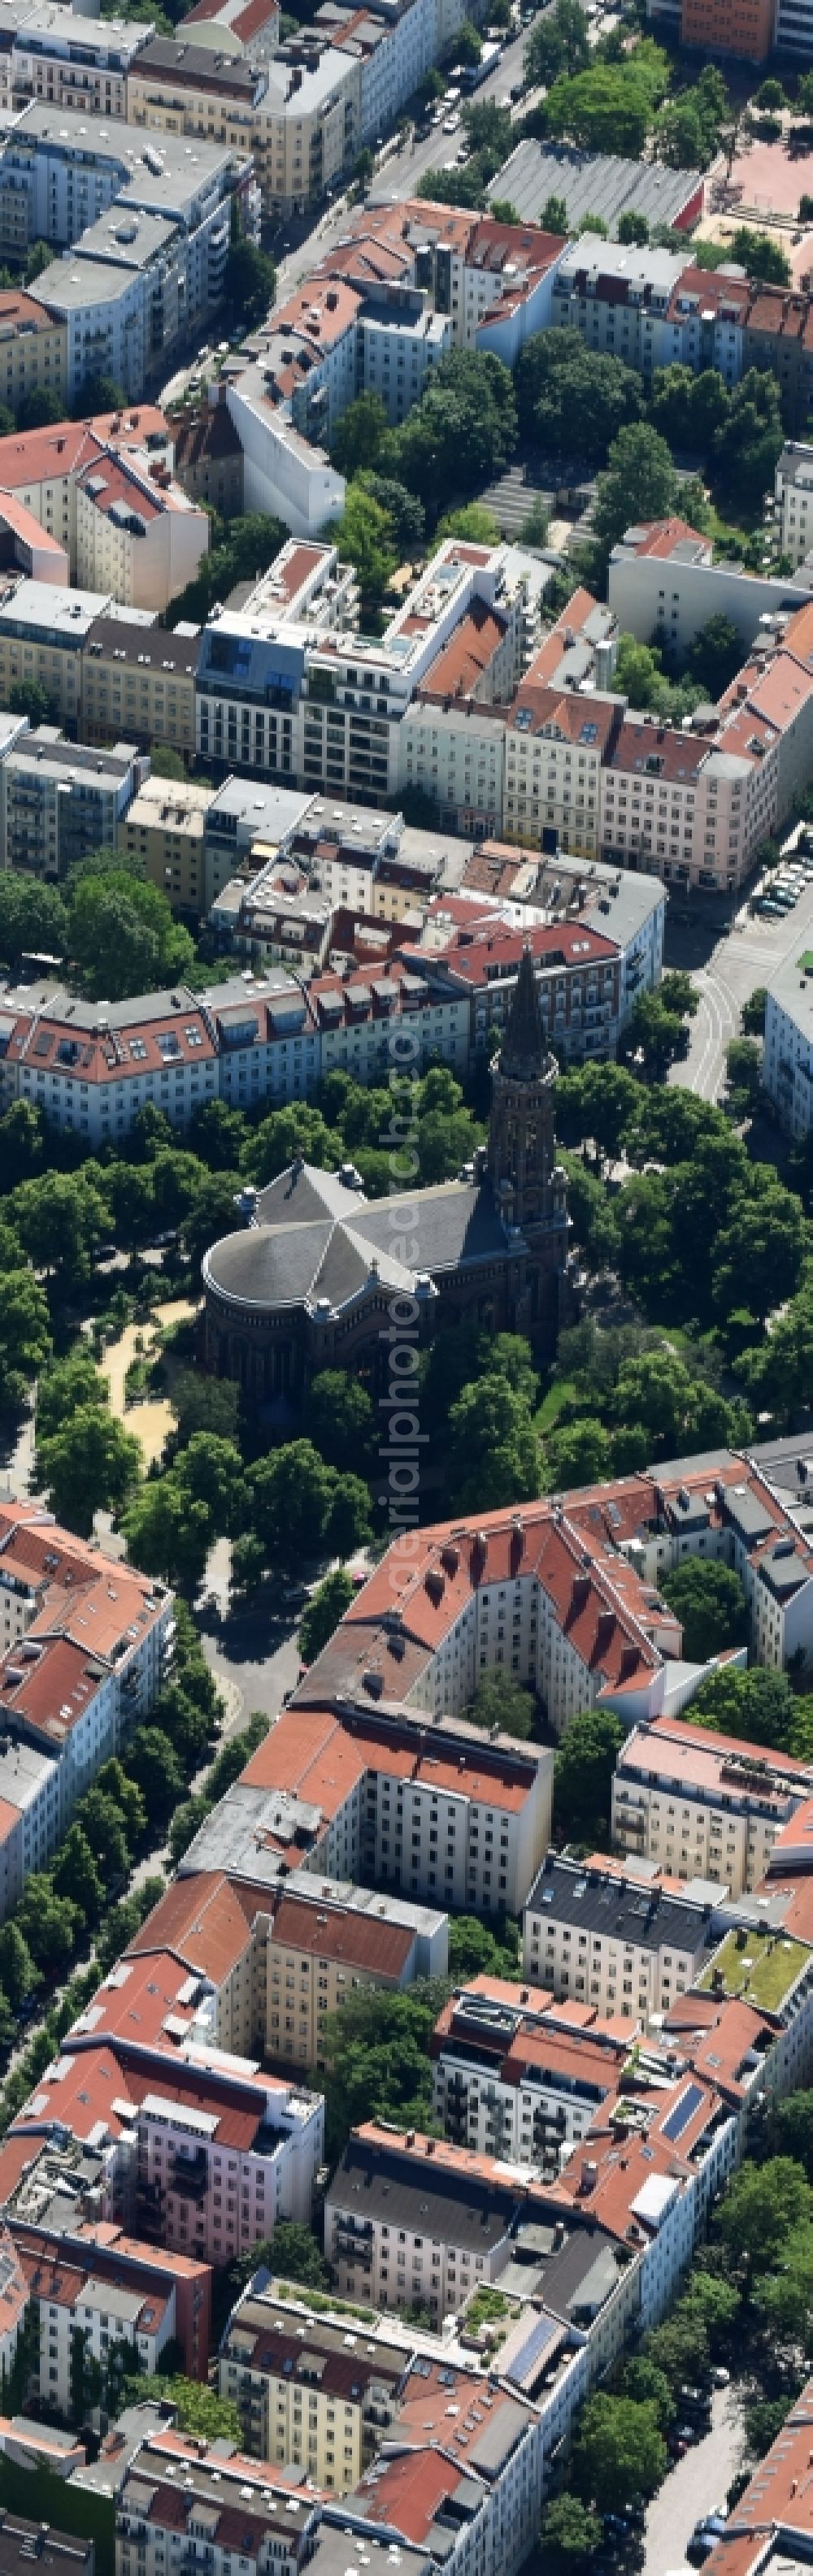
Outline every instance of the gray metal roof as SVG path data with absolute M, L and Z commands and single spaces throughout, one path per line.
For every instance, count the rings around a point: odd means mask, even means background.
M 486 190 L 489 199 L 509 198 L 523 221 L 538 222 L 548 195 L 565 197 L 569 233 L 577 234 L 587 214 L 599 215 L 605 220 L 612 238 L 620 213 L 633 209 L 645 215 L 651 223 L 675 225 L 702 184 L 701 172 L 668 170 L 663 164 L 596 156 L 569 146 L 540 143 L 529 139 L 519 144 Z
M 658 1951 L 664 1944 L 693 1958 L 716 1944 L 706 1907 L 662 1894 L 658 1887 L 608 1874 L 548 1856 L 528 1898 L 528 1913 L 648 1951 Z

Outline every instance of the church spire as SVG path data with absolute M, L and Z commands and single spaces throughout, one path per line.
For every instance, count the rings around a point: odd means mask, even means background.
M 543 1027 L 530 947 L 526 941 L 523 948 L 515 992 L 499 1057 L 500 1072 L 515 1081 L 532 1081 L 539 1078 L 545 1066 L 548 1053 Z

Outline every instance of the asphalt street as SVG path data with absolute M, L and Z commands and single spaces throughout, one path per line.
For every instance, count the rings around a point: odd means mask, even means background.
M 813 879 L 793 909 L 778 923 L 748 914 L 747 902 L 736 916 L 728 933 L 719 937 L 708 955 L 701 925 L 668 925 L 666 966 L 689 967 L 700 996 L 700 1006 L 691 1027 L 688 1057 L 671 1068 L 669 1080 L 712 1102 L 718 1100 L 725 1081 L 725 1047 L 730 1038 L 740 1033 L 740 1007 L 756 987 L 770 981 L 781 964 L 813 945 Z
M 686 2547 L 698 2519 L 725 2504 L 727 2491 L 740 2467 L 743 2444 L 740 2408 L 736 2393 L 732 2388 L 714 2393 L 712 2430 L 701 2441 L 690 2446 L 667 2477 L 649 2507 L 646 2522 L 644 2576 L 669 2576 L 686 2565 Z

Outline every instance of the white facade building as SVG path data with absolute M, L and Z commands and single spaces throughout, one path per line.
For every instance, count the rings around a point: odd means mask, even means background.
M 797 1141 L 803 1142 L 813 1129 L 813 963 L 807 950 L 795 960 L 791 957 L 776 973 L 768 987 L 762 1069 L 762 1083 L 779 1112 L 783 1129 Z

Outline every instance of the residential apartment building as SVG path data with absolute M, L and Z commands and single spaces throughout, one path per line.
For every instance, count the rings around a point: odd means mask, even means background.
M 205 784 L 190 780 L 179 782 L 155 776 L 144 779 L 119 825 L 118 843 L 138 865 L 148 881 L 165 894 L 174 912 L 198 920 L 202 915 L 204 899 L 203 858 L 205 820 L 215 792 Z
M 628 715 L 620 726 L 601 779 L 603 856 L 625 866 L 641 865 L 686 890 L 736 889 L 748 875 L 756 848 L 771 832 L 779 811 L 779 725 L 752 710 L 750 696 L 743 705 L 738 698 L 718 726 L 687 731 Z M 767 691 L 779 714 L 776 690 Z
M 127 80 L 129 69 L 144 44 L 148 30 L 120 19 L 93 20 L 53 0 L 3 0 L 0 22 L 0 99 L 5 110 L 23 111 L 31 99 L 86 115 L 93 121 L 127 116 Z
M 791 957 L 775 971 L 768 988 L 762 1070 L 763 1085 L 777 1108 L 784 1131 L 802 1143 L 813 1129 L 813 976 L 809 952 L 804 951 L 797 959 Z
M 14 413 L 32 393 L 48 391 L 61 401 L 65 392 L 66 339 L 62 325 L 45 313 L 35 300 L 22 290 L 11 289 L 0 292 L 0 398 Z
M 225 400 L 225 389 L 218 384 L 215 398 L 184 411 L 178 422 L 175 440 L 176 478 L 193 501 L 216 509 L 223 519 L 243 514 L 243 460 L 242 449 Z
M 116 453 L 103 455 L 79 474 L 76 491 L 77 575 L 82 586 L 108 591 L 120 604 L 162 611 L 199 573 L 210 542 L 207 512 L 191 503 L 177 487 L 163 487 L 155 480 L 155 468 L 148 477 Z
M 136 2230 L 139 2242 L 184 2255 L 204 2267 L 224 2265 L 273 2234 L 278 2218 L 310 2222 L 314 2182 L 325 2149 L 323 2097 L 259 2072 L 255 2062 L 196 2044 L 194 2034 L 168 2046 L 166 2034 L 154 2045 L 128 2031 L 114 2038 L 97 2037 L 92 2013 L 73 2025 L 69 2046 L 48 2071 L 14 2128 L 15 2154 L 20 2158 L 20 2140 L 48 2140 L 57 2125 L 99 2155 L 97 2218 Z
M 238 2406 L 247 2453 L 274 2466 L 297 2467 L 324 2491 L 344 2494 L 354 2489 L 397 2421 L 399 2394 L 406 2370 L 401 2349 L 353 2335 L 349 2345 L 346 2329 L 315 2319 L 306 2333 L 268 2288 L 251 2282 L 231 2313 L 218 2357 L 218 2382 L 221 2398 Z
M 552 1759 L 547 1748 L 521 1746 L 507 1736 L 486 1741 L 462 1721 L 439 1716 L 432 1732 L 432 1751 L 423 1749 L 427 1718 L 406 1705 L 371 1705 L 359 1676 L 350 1696 L 337 1671 L 335 1705 L 327 1697 L 328 1674 L 322 1669 L 317 1693 L 304 1684 L 294 1716 L 285 1715 L 245 1768 L 243 1784 L 266 1793 L 279 1792 L 276 1809 L 282 1824 L 298 1819 L 309 1867 L 337 1876 L 373 1880 L 387 1896 L 393 1891 L 433 1907 L 453 1905 L 489 1912 L 519 1911 L 549 1839 Z M 344 1636 L 337 1666 L 348 1660 L 360 1675 L 358 1643 Z M 393 1690 L 405 1687 L 403 1668 L 397 1685 L 394 1670 L 402 1662 L 398 1637 L 392 1657 Z
M 9 1907 L 30 1868 L 43 1868 L 67 1827 L 71 1810 L 105 1759 L 119 1750 L 133 1727 L 146 1718 L 171 1663 L 174 1634 L 171 1593 L 130 1567 L 102 1570 L 94 1551 L 58 1527 L 42 1505 L 6 1504 L 0 1513 L 0 1672 L 9 1733 L 0 1764 L 4 1879 Z
M 505 720 L 485 712 L 492 695 L 515 686 L 536 646 L 546 572 L 519 548 L 464 545 L 447 539 L 375 644 L 346 630 L 309 633 L 309 607 L 272 616 L 265 596 L 240 611 L 214 611 L 202 633 L 198 674 L 198 747 L 202 757 L 270 774 L 285 785 L 321 791 L 337 801 L 396 799 L 400 786 L 422 784 L 439 801 L 438 744 L 449 734 L 443 799 L 465 826 L 480 817 L 484 828 L 497 829 L 502 808 L 502 749 Z M 436 703 L 448 694 L 443 659 L 452 648 L 456 657 L 457 679 L 479 691 L 474 709 Z M 413 702 L 427 687 L 431 696 L 419 712 Z M 242 398 L 243 378 L 228 396 Z M 331 585 L 340 577 L 334 556 Z
M 632 1722 L 658 1715 L 678 1716 L 708 1667 L 685 1665 L 680 1625 L 657 1591 L 663 1576 L 690 1553 L 722 1560 L 740 1574 L 749 1608 L 750 1650 L 757 1661 L 785 1670 L 793 1654 L 809 1654 L 813 1638 L 813 1554 L 808 1539 L 752 1461 L 719 1452 L 713 1473 L 700 1461 L 666 1477 L 657 1468 L 620 1481 L 596 1502 L 576 1493 L 485 1515 L 480 1522 L 424 1528 L 408 1551 L 396 1542 L 349 1608 L 333 1638 L 297 1688 L 294 1709 L 324 1710 L 329 1695 L 359 1693 L 359 1676 L 373 1672 L 386 1702 L 397 1695 L 413 1711 L 460 1713 L 471 1703 L 482 1672 L 501 1668 L 536 1690 L 555 1734 L 563 1733 L 572 1713 L 598 1702 L 619 1706 Z M 282 1759 L 286 1737 L 296 1742 L 297 1717 L 285 1714 L 257 1761 Z M 384 1825 L 400 1856 L 407 1839 L 391 1800 Z M 369 1855 L 379 1875 L 385 1854 L 378 1839 Z
M 83 117 L 36 102 L 14 126 L 0 163 L 0 205 L 12 204 L 14 227 L 73 248 L 72 260 L 56 259 L 37 277 L 35 301 L 66 326 L 66 395 L 75 404 L 87 378 L 107 374 L 123 386 L 127 400 L 140 399 L 180 337 L 205 324 L 221 303 L 232 221 L 249 240 L 258 236 L 260 202 L 251 160 L 221 145 L 200 140 L 192 152 L 182 137 L 165 134 L 160 144 L 145 144 L 138 154 L 119 140 L 129 130 L 120 122 L 96 129 L 91 149 Z
M 116 846 L 119 825 L 141 780 L 144 765 L 133 744 L 121 742 L 104 751 L 67 742 L 57 726 L 41 725 L 22 734 L 0 763 L 0 842 L 6 865 L 50 881 L 64 879 L 71 865 L 97 848 Z
M 137 483 L 152 514 L 171 509 L 178 515 L 185 511 L 185 498 L 172 479 L 173 437 L 163 413 L 151 405 L 141 405 L 121 413 L 107 413 L 78 423 L 67 419 L 42 429 L 12 434 L 0 440 L 0 489 L 12 496 L 68 555 L 71 582 L 80 588 L 113 590 L 112 580 L 98 581 L 91 569 L 97 538 L 89 508 L 88 485 L 101 478 L 96 498 L 102 505 L 111 477 L 124 476 L 122 490 L 135 504 Z M 132 604 L 163 608 L 169 596 L 162 560 L 169 540 L 145 527 L 140 541 L 145 559 L 140 576 L 142 592 L 148 587 L 147 563 L 155 569 L 156 596 L 137 601 L 119 588 L 116 596 Z M 116 568 L 119 581 L 128 579 L 124 555 Z M 190 525 L 200 530 L 201 512 L 190 512 Z M 46 334 L 54 327 L 42 316 Z M 109 489 L 108 507 L 117 495 Z
M 775 618 L 792 615 L 804 606 L 813 582 L 809 576 L 753 575 L 726 561 L 714 562 L 712 542 L 677 518 L 630 528 L 611 552 L 608 584 L 609 600 L 621 627 L 647 642 L 658 637 L 669 653 L 682 663 L 697 635 L 712 616 L 724 615 L 732 622 L 746 650 Z
M 802 565 L 813 546 L 813 449 L 801 442 L 788 441 L 776 465 L 774 517 L 779 550 L 796 567 Z
M 0 696 L 7 705 L 12 688 L 20 681 L 37 682 L 46 692 L 52 721 L 78 731 L 83 695 L 83 651 L 96 619 L 113 605 L 103 594 L 87 593 L 56 583 L 13 577 L 0 582 Z M 144 614 L 144 626 L 153 622 Z M 120 726 L 115 738 L 122 739 Z
M 252 2576 L 297 2576 L 311 2559 L 317 2536 L 321 2499 L 310 2480 L 291 2472 L 273 2474 L 220 2437 L 213 2444 L 183 2436 L 176 2428 L 162 2425 L 149 2432 L 126 2466 L 116 2503 L 116 2576 L 163 2576 L 185 2542 L 194 2558 L 205 2545 L 212 2576 L 230 2576 L 234 2557 L 241 2557 Z
M 536 685 L 530 672 L 520 686 L 506 720 L 504 831 L 506 838 L 526 839 L 548 851 L 562 850 L 595 859 L 601 846 L 601 767 L 610 759 L 622 722 L 624 702 L 618 699 L 582 696 Z
M 751 1891 L 764 1878 L 776 1836 L 810 1795 L 813 1782 L 809 1766 L 752 1745 L 659 1716 L 650 1723 L 634 1727 L 618 1755 L 612 1793 L 612 1836 L 614 1848 L 654 1864 L 673 1876 L 724 1881 L 733 1897 Z
M 165 2347 L 181 2343 L 185 2372 L 195 2380 L 205 2379 L 211 2312 L 211 2273 L 192 2253 L 162 2251 L 112 2225 L 101 2229 L 88 2215 L 79 2218 L 76 2197 L 76 2159 L 68 2143 L 51 2174 L 47 2157 L 43 2169 L 38 2166 L 36 2140 L 31 2138 L 32 2167 L 7 2208 L 6 2226 L 26 2287 L 34 2328 L 28 2397 L 36 2412 L 50 2410 L 71 2423 L 76 2412 L 79 2338 L 84 2349 L 83 2366 L 94 2364 L 116 2407 L 129 2352 L 135 2344 L 144 2377 L 156 2375 Z M 60 2200 L 59 2183 L 70 2175 L 74 2185 L 73 2210 Z M 19 2173 L 19 2141 L 5 2161 Z
M 267 1831 L 269 1800 L 242 1781 L 207 1821 L 185 1858 L 182 1876 L 159 1903 L 128 1951 L 119 1990 L 104 1999 L 103 2029 L 125 2031 L 133 2008 L 143 2011 L 143 1984 L 169 1970 L 170 2017 L 158 2023 L 156 2035 L 175 2025 L 173 1994 L 185 1968 L 196 1991 L 190 2018 L 202 2042 L 237 2055 L 260 2055 L 285 2064 L 322 2062 L 324 2020 L 341 2008 L 350 1993 L 376 1987 L 401 1992 L 417 1978 L 446 1974 L 449 1930 L 445 1914 L 391 1895 L 373 1895 L 367 1890 L 280 1864 L 280 1843 Z M 176 1960 L 174 1988 L 170 1962 Z
M 813 763 L 813 679 L 801 653 L 783 649 L 783 637 L 804 625 L 813 625 L 809 610 L 805 610 L 779 628 L 771 643 L 760 643 L 720 700 L 721 729 L 720 742 L 724 748 L 731 719 L 737 720 L 741 732 L 751 716 L 774 738 L 776 749 L 776 821 L 780 825 L 800 800 Z
M 654 369 L 667 364 L 672 354 L 666 322 L 672 300 L 681 285 L 686 264 L 681 252 L 609 243 L 586 234 L 564 247 L 552 283 L 552 319 L 555 324 L 580 331 L 589 349 L 618 357 L 649 379 Z
M 452 1997 L 439 2016 L 433 2038 L 433 2111 L 450 2143 L 541 2170 L 545 2180 L 555 2179 L 576 2148 L 613 2102 L 629 2053 L 629 2037 L 621 2035 L 615 2018 L 605 2023 L 596 2010 L 575 2028 L 543 1986 L 514 1986 L 483 1976 Z
M 198 630 L 181 625 L 173 631 L 157 625 L 155 614 L 120 609 L 117 600 L 96 596 L 87 602 L 87 619 L 79 644 L 79 666 L 72 695 L 78 703 L 79 739 L 101 745 L 121 738 L 122 730 L 143 754 L 157 744 L 170 746 L 189 764 L 194 759 L 196 739 L 195 679 L 199 648 Z M 0 607 L 0 670 L 2 666 L 4 617 Z M 64 686 L 70 687 L 70 663 Z
M 583 1864 L 549 1852 L 527 1903 L 523 1920 L 523 1965 L 525 1976 L 546 1987 L 554 1996 L 580 1999 L 600 2014 L 647 2023 L 653 2013 L 667 2011 L 677 1995 L 693 1985 L 708 1964 L 720 1938 L 724 1886 L 691 1879 L 682 1888 L 651 1865 L 630 1862 L 628 1874 L 597 1856 Z
M 23 1098 L 41 1106 L 59 1129 L 74 1132 L 89 1145 L 124 1140 L 140 1110 L 151 1100 L 174 1125 L 186 1126 L 196 1109 L 218 1094 L 216 1039 L 198 998 L 180 991 L 155 994 L 109 1005 L 86 1003 L 52 986 L 23 988 L 15 1000 L 15 1022 L 3 1062 L 5 1096 Z

